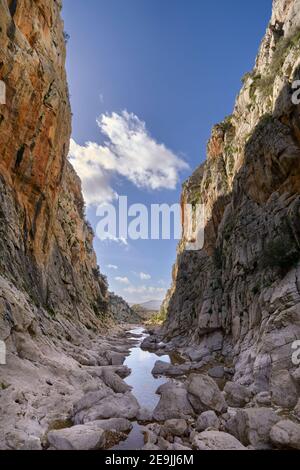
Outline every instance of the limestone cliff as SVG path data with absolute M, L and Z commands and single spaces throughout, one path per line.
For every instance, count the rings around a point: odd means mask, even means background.
M 34 1 L 28 0 L 20 2 L 1 0 L 0 26 L 0 79 L 4 81 L 7 89 L 6 104 L 0 107 L 0 146 L 1 150 L 0 171 L 0 220 L 0 273 L 28 295 L 32 302 L 54 315 L 58 311 L 94 324 L 105 314 L 107 306 L 107 286 L 104 278 L 100 275 L 92 246 L 93 234 L 84 219 L 84 203 L 82 198 L 80 181 L 68 162 L 67 158 L 71 128 L 71 115 L 65 69 L 65 43 L 63 25 L 60 17 L 61 1 Z
M 124 351 L 98 334 L 114 322 L 113 313 L 110 309 L 106 278 L 100 273 L 93 247 L 93 233 L 84 216 L 84 206 L 80 181 L 67 159 L 71 127 L 71 114 L 65 68 L 65 35 L 61 18 L 61 0 L 0 0 L 0 80 L 6 84 L 6 104 L 0 104 L 0 339 L 6 346 L 6 365 L 0 365 L 0 448 L 41 448 L 41 436 L 58 421 L 66 425 L 75 398 L 82 396 L 84 385 L 92 380 L 88 367 L 122 363 Z
M 123 298 L 114 294 L 110 292 L 109 295 L 109 312 L 111 313 L 112 317 L 115 321 L 120 322 L 135 324 L 140 324 L 142 321 L 141 317 L 133 310 Z
M 226 362 L 235 366 L 235 380 L 260 390 L 267 390 L 279 369 L 292 369 L 292 343 L 300 337 L 300 226 L 299 221 L 300 199 L 300 107 L 292 104 L 292 83 L 300 77 L 300 0 L 274 0 L 272 17 L 258 55 L 253 71 L 245 75 L 243 87 L 236 101 L 233 114 L 214 127 L 207 149 L 207 159 L 183 186 L 182 203 L 205 204 L 205 245 L 201 251 L 186 251 L 186 233 L 179 244 L 177 261 L 173 271 L 173 284 L 165 301 L 168 311 L 168 317 L 163 330 L 165 337 L 180 345 L 195 345 L 215 351 Z

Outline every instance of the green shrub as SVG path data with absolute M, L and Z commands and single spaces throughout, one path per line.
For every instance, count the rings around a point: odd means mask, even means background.
M 225 133 L 233 129 L 232 118 L 234 116 L 230 115 L 226 117 L 225 118 L 219 125 L 219 127 L 221 127 L 224 132 Z
M 56 430 L 60 430 L 72 427 L 73 425 L 73 423 L 70 418 L 65 418 L 67 419 L 59 419 L 55 420 L 49 424 L 48 431 L 48 432 Z
M 213 260 L 214 264 L 217 269 L 221 269 L 223 264 L 223 254 L 221 248 L 217 247 L 214 250 L 213 256 Z
M 6 383 L 2 382 L 0 384 L 0 390 L 5 390 L 10 387 L 10 385 Z
M 161 307 L 160 311 L 154 314 L 147 323 L 147 324 L 152 325 L 160 325 L 164 323 L 166 321 L 167 317 L 167 312 L 165 308 L 163 307 Z
M 298 30 L 291 36 L 287 37 L 283 37 L 279 40 L 275 50 L 273 56 L 272 60 L 270 64 L 268 73 L 264 76 L 257 76 L 256 80 L 255 85 L 260 91 L 264 97 L 269 97 L 272 93 L 274 81 L 276 77 L 280 72 L 289 53 L 292 48 L 300 46 L 300 29 L 296 29 Z
M 48 313 L 52 319 L 56 318 L 56 313 L 52 307 L 48 306 L 47 305 L 46 309 Z
M 299 248 L 294 240 L 288 235 L 282 235 L 271 241 L 267 244 L 264 250 L 262 260 L 264 267 L 276 268 L 274 267 L 280 268 L 285 270 L 293 267 L 297 264 L 300 259 L 300 252 Z

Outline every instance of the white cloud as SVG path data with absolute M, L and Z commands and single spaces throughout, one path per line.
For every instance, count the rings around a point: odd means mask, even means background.
M 103 241 L 114 242 L 122 244 L 120 245 L 126 245 L 124 246 L 129 247 L 129 245 L 126 239 L 122 237 L 116 237 L 110 234 L 106 234 L 105 238 L 99 238 Z
M 135 286 L 131 285 L 123 289 L 128 301 L 131 302 L 138 303 L 147 301 L 155 299 L 160 300 L 164 299 L 166 293 L 166 289 L 164 288 L 149 286 Z
M 118 266 L 112 264 L 108 264 L 106 267 L 109 269 L 118 270 Z
M 78 145 L 75 141 L 71 139 L 70 152 L 70 161 L 82 180 L 84 195 L 87 205 L 95 205 L 114 200 L 116 195 L 110 185 L 110 178 L 114 173 L 124 177 L 140 188 L 146 188 L 154 190 L 161 189 L 175 189 L 179 178 L 178 173 L 189 168 L 186 162 L 177 156 L 163 144 L 157 142 L 147 131 L 145 123 L 132 113 L 125 111 L 121 113 L 102 114 L 97 122 L 101 132 L 107 140 L 103 145 L 88 142 L 83 146 Z
M 151 275 L 146 273 L 141 272 L 139 275 L 140 279 L 143 280 L 149 280 L 151 279 Z
M 130 284 L 130 282 L 128 278 L 126 277 L 115 277 L 115 280 L 120 283 L 125 284 Z
M 93 205 L 98 205 L 102 203 L 110 202 L 117 197 L 110 185 L 109 175 L 104 171 L 101 165 L 101 157 L 98 152 L 96 147 L 97 145 L 90 142 L 83 146 L 78 145 L 72 138 L 70 144 L 70 152 L 69 150 L 70 161 L 81 180 L 84 197 L 85 201 L 88 206 Z M 104 147 L 102 151 L 108 151 Z

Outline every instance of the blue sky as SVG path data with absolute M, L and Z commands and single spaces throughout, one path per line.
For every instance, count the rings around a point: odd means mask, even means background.
M 64 0 L 63 16 L 66 30 L 69 35 L 67 69 L 73 115 L 72 145 L 78 170 L 84 181 L 84 190 L 88 204 L 87 216 L 95 229 L 99 220 L 96 214 L 96 203 L 117 193 L 128 196 L 129 204 L 177 203 L 180 197 L 181 185 L 191 173 L 205 158 L 206 145 L 212 126 L 231 113 L 244 73 L 252 69 L 257 51 L 271 14 L 272 0 L 254 0 L 247 2 L 236 0 L 204 2 L 199 0 Z M 131 302 L 162 298 L 171 281 L 171 269 L 176 257 L 177 240 L 128 240 L 128 246 L 120 242 L 96 240 L 95 247 L 101 271 L 107 275 L 111 289 Z M 133 143 L 129 136 L 132 129 L 138 141 Z M 92 142 L 94 146 L 86 147 L 86 142 Z

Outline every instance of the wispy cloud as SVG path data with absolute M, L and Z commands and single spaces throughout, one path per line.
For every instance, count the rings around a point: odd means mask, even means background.
M 129 301 L 138 302 L 142 302 L 151 300 L 155 299 L 162 300 L 165 296 L 166 292 L 165 288 L 149 286 L 135 286 L 131 285 L 123 289 L 124 294 L 126 295 Z
M 105 267 L 109 268 L 107 269 L 118 270 L 118 266 L 117 265 L 109 264 Z
M 114 242 L 118 243 L 122 245 L 125 245 L 128 249 L 129 247 L 128 241 L 125 238 L 121 237 L 116 237 L 110 234 L 105 234 L 105 238 L 101 238 L 99 235 L 99 239 L 110 242 Z
M 128 278 L 126 277 L 115 277 L 115 280 L 120 283 L 123 284 L 130 284 L 130 282 Z
M 143 272 L 139 273 L 139 276 L 141 280 L 149 280 L 151 279 L 151 275 Z
M 149 133 L 144 122 L 135 115 L 124 110 L 122 113 L 102 114 L 97 121 L 98 125 L 103 136 L 107 139 L 103 145 L 92 142 L 88 142 L 83 146 L 78 145 L 75 141 L 71 139 L 70 152 L 70 161 L 82 180 L 83 192 L 87 205 L 95 205 L 114 200 L 116 195 L 110 184 L 112 175 L 116 174 L 125 178 L 138 187 L 155 190 L 162 189 L 175 189 L 179 179 L 179 172 L 189 168 L 187 163 L 176 155 L 163 144 L 156 141 Z

